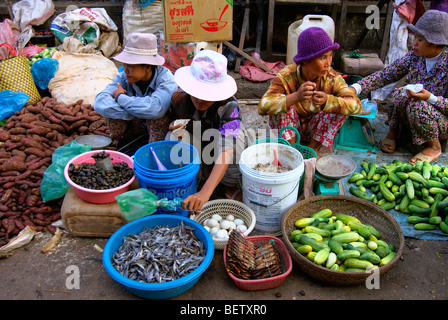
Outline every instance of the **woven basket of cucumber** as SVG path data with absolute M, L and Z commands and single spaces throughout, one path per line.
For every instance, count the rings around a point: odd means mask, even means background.
M 375 276 L 381 277 L 393 267 L 399 260 L 402 254 L 404 245 L 404 237 L 399 225 L 389 213 L 377 205 L 369 201 L 351 196 L 343 195 L 320 195 L 300 201 L 290 208 L 283 216 L 281 225 L 284 241 L 293 259 L 303 271 L 315 279 L 328 283 L 339 285 L 353 285 L 365 283 L 369 280 L 374 281 Z

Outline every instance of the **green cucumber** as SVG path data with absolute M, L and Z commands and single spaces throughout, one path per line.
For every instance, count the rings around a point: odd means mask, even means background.
M 332 215 L 332 211 L 330 209 L 326 208 L 314 213 L 309 217 L 312 218 L 328 218 Z
M 422 184 L 423 186 L 427 188 L 431 188 L 432 186 L 430 182 L 424 178 L 423 177 L 420 173 L 413 171 L 412 171 L 408 173 L 410 179 L 417 182 Z
M 335 254 L 338 254 L 344 251 L 344 250 L 341 244 L 338 242 L 332 239 L 330 239 L 328 243 L 328 245 Z
M 357 181 L 365 179 L 365 176 L 359 172 L 354 172 L 353 174 L 348 180 L 349 183 L 356 183 Z
M 361 198 L 365 200 L 372 201 L 375 195 L 374 194 L 368 195 L 360 190 L 353 186 L 352 185 L 349 189 L 350 193 L 357 197 Z
M 393 202 L 387 202 L 379 206 L 382 208 L 387 211 L 395 208 L 396 204 L 395 201 L 391 201 Z
M 300 238 L 300 243 L 310 245 L 313 249 L 313 250 L 317 252 L 327 247 L 328 246 L 324 243 L 316 240 L 304 234 Z
M 407 179 L 405 182 L 406 188 L 406 192 L 410 200 L 414 199 L 415 195 L 415 191 L 413 183 L 411 179 Z
M 379 182 L 380 190 L 386 200 L 390 202 L 395 201 L 395 196 L 393 194 L 387 187 L 384 182 Z
M 418 206 L 409 204 L 408 209 L 411 213 L 413 213 L 421 215 L 429 215 L 431 212 L 431 208 L 422 208 Z
M 380 260 L 380 266 L 381 266 L 385 265 L 389 263 L 395 258 L 396 254 L 397 253 L 393 251 L 392 250 L 389 254 Z
M 402 211 L 406 210 L 410 202 L 409 196 L 406 194 L 405 194 L 401 201 L 399 206 L 399 210 Z
M 344 265 L 348 268 L 352 268 L 361 269 L 365 270 L 366 269 L 373 266 L 373 265 L 370 261 L 357 259 L 353 258 L 349 258 L 344 261 Z
M 439 226 L 442 232 L 445 232 L 443 233 L 448 234 L 448 225 L 444 222 L 442 221 Z
M 442 218 L 439 216 L 432 216 L 434 217 L 430 217 L 428 221 L 429 224 L 438 225 L 442 222 Z
M 357 258 L 360 260 L 366 260 L 374 264 L 379 264 L 381 259 L 376 253 L 372 252 L 367 252 L 362 254 Z
M 340 214 L 334 214 L 335 217 L 343 223 L 346 224 L 348 224 L 349 221 L 354 221 L 360 223 L 360 220 L 353 216 L 346 214 L 342 214 L 338 213 Z
M 362 254 L 357 250 L 344 250 L 344 251 L 338 254 L 337 255 L 337 259 L 343 261 L 350 258 L 356 258 L 360 256 Z
M 413 215 L 412 215 L 408 217 L 407 221 L 412 224 L 415 224 L 424 222 L 428 222 L 429 221 L 429 217 L 425 217 Z
M 414 225 L 414 228 L 417 230 L 434 230 L 438 227 L 436 225 L 430 224 L 421 222 L 423 223 L 418 223 Z
M 448 190 L 444 189 L 445 188 L 431 187 L 429 190 L 430 193 L 435 194 L 442 194 L 442 196 L 448 196 Z
M 316 256 L 314 258 L 314 262 L 319 265 L 323 264 L 328 259 L 331 249 L 328 247 L 326 247 L 317 252 Z

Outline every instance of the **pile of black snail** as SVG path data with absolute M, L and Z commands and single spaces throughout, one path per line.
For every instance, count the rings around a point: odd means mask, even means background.
M 91 156 L 95 159 L 95 163 L 72 163 L 69 165 L 68 172 L 70 179 L 76 184 L 82 187 L 95 190 L 105 190 L 118 187 L 126 183 L 134 176 L 134 172 L 132 168 L 130 168 L 126 162 L 120 162 L 112 163 L 109 154 L 102 151 Z

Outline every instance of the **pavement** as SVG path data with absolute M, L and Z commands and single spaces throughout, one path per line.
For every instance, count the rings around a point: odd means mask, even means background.
M 281 285 L 272 289 L 257 291 L 246 291 L 239 289 L 227 274 L 223 262 L 222 250 L 216 250 L 211 264 L 195 285 L 188 291 L 169 300 L 173 303 L 173 308 L 169 308 L 169 304 L 163 304 L 166 314 L 181 315 L 188 306 L 205 304 L 213 301 L 221 305 L 227 302 L 234 305 L 243 304 L 261 304 L 268 307 L 269 314 L 273 315 L 273 310 L 294 310 L 297 301 L 321 300 L 420 300 L 432 301 L 448 299 L 447 281 L 448 249 L 448 241 L 423 240 L 406 236 L 403 255 L 396 265 L 376 282 L 374 288 L 367 283 L 353 286 L 333 285 L 321 282 L 307 274 L 294 262 L 292 271 Z M 42 254 L 42 249 L 52 238 L 52 233 L 36 234 L 30 242 L 11 252 L 7 258 L 0 259 L 0 300 L 143 300 L 129 292 L 111 278 L 103 267 L 101 251 L 108 239 L 102 238 L 78 237 L 65 232 L 52 250 Z M 245 119 L 251 126 L 266 126 L 266 119 L 257 115 L 255 104 L 243 105 Z M 384 136 L 384 124 L 380 121 L 374 133 L 377 140 Z M 437 163 L 447 165 L 447 157 L 442 157 Z M 335 152 L 334 147 L 323 151 L 330 154 Z M 412 156 L 405 151 L 398 150 L 402 156 Z M 375 156 L 383 156 L 380 150 Z M 157 302 L 152 301 L 152 306 L 156 306 Z

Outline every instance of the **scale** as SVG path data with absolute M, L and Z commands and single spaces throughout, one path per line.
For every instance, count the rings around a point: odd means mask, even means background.
M 362 101 L 364 111 L 370 111 L 370 114 L 366 115 L 350 115 L 343 125 L 339 130 L 338 134 L 335 138 L 335 148 L 337 149 L 350 150 L 362 152 L 369 152 L 376 153 L 375 140 L 372 127 L 368 119 L 372 119 L 376 118 L 377 108 L 376 104 L 369 102 L 366 99 Z
M 342 178 L 352 174 L 356 168 L 356 163 L 350 158 L 346 156 L 340 155 L 329 155 L 319 159 L 316 163 L 316 170 L 315 175 L 316 179 L 314 180 L 313 187 L 314 193 L 317 195 L 336 195 L 340 193 L 339 188 L 338 181 Z
M 313 183 L 313 190 L 316 195 L 337 195 L 341 192 L 339 192 L 338 180 L 330 179 L 326 178 L 318 173 L 319 172 L 315 172 L 315 178 L 316 178 Z

